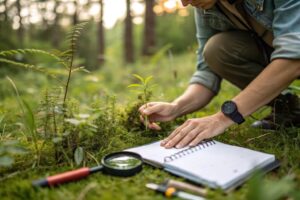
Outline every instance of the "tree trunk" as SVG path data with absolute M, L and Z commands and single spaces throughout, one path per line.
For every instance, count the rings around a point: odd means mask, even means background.
M 20 47 L 22 47 L 24 43 L 24 32 L 23 23 L 23 19 L 21 15 L 21 8 L 22 10 L 21 4 L 21 0 L 17 0 L 16 2 L 17 12 L 18 12 L 17 14 L 19 18 L 19 23 L 18 34 L 18 38 Z
M 4 9 L 5 9 L 4 12 L 4 21 L 7 22 L 8 20 L 8 10 L 7 1 L 9 0 L 5 0 L 3 1 Z
M 77 0 L 74 0 L 73 4 L 74 4 L 75 9 L 74 13 L 72 17 L 73 25 L 75 26 L 78 22 L 78 5 Z
M 154 4 L 155 4 L 155 0 L 145 0 L 146 5 L 145 18 L 144 37 L 142 53 L 144 55 L 151 55 L 154 53 L 155 41 L 155 14 L 153 10 Z
M 55 0 L 55 4 L 53 10 L 53 12 L 55 15 L 54 21 L 52 29 L 52 45 L 56 48 L 58 48 L 60 43 L 60 38 L 61 40 L 60 35 L 61 35 L 60 32 L 59 19 L 60 21 L 60 15 L 61 14 L 57 13 L 57 8 L 58 8 L 60 4 L 59 0 Z
M 128 63 L 133 63 L 134 61 L 134 53 L 133 36 L 133 28 L 131 10 L 131 0 L 126 0 L 126 6 L 127 12 L 126 10 L 125 27 L 124 44 L 124 48 L 125 62 Z
M 103 9 L 104 5 L 103 0 L 99 0 L 100 8 L 100 17 L 98 27 L 98 62 L 100 66 L 104 63 L 105 59 L 105 55 L 104 57 L 105 51 L 105 38 L 104 34 L 103 17 Z

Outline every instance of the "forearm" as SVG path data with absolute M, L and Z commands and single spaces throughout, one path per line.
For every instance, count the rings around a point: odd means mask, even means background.
M 172 102 L 176 105 L 177 109 L 177 116 L 180 116 L 189 113 L 193 112 L 202 108 L 208 104 L 215 95 L 213 92 L 204 86 L 200 84 L 191 84 L 182 95 Z
M 275 60 L 261 72 L 259 76 L 252 81 L 245 89 L 236 96 L 233 100 L 237 105 L 238 109 L 243 116 L 246 116 L 252 113 L 260 107 L 271 101 L 274 98 L 294 80 L 300 75 L 300 60 L 277 59 Z M 211 138 L 224 132 L 230 125 L 234 124 L 233 120 L 227 117 L 221 112 L 221 111 L 213 115 L 205 117 L 192 119 L 188 120 L 176 129 L 166 138 L 160 144 L 166 148 L 170 148 L 174 147 L 179 148 L 183 147 L 187 145 L 194 146 L 205 139 Z M 179 102 L 184 102 L 193 97 L 193 99 L 198 98 L 188 93 L 193 92 L 193 88 L 189 88 L 186 93 L 179 100 Z M 189 111 L 201 105 L 200 103 L 189 103 L 185 108 Z M 202 98 L 202 104 L 207 103 L 209 98 Z
M 257 78 L 252 81 L 247 87 L 236 96 L 233 100 L 237 105 L 240 113 L 244 116 L 248 116 L 254 112 L 259 108 L 264 105 L 265 105 L 275 98 L 275 97 L 279 95 L 281 91 L 285 89 L 293 80 L 300 76 L 300 60 L 276 59 L 269 64 L 260 74 Z

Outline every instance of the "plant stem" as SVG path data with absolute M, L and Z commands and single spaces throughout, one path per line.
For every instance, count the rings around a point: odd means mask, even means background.
M 69 87 L 69 85 L 71 77 L 73 65 L 74 55 L 75 48 L 74 44 L 75 42 L 73 38 L 71 41 L 71 46 L 72 52 L 70 60 L 69 68 L 68 72 L 68 76 L 65 88 L 65 90 L 63 102 L 63 106 L 65 109 L 65 104 L 66 100 Z M 74 31 L 73 34 L 72 39 L 74 36 Z
M 144 85 L 144 91 L 143 89 L 144 93 L 144 100 L 143 104 L 145 104 L 146 109 L 148 107 L 147 102 L 147 85 Z M 148 129 L 149 119 L 147 115 L 145 117 L 145 123 L 146 131 L 148 131 Z

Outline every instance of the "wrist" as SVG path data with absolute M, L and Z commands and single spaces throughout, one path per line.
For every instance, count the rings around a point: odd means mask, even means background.
M 218 118 L 218 122 L 219 120 L 224 126 L 224 128 L 227 128 L 236 123 L 233 121 L 222 112 L 220 111 L 218 112 L 214 115 Z
M 175 118 L 179 117 L 181 114 L 181 107 L 179 103 L 175 101 L 173 102 L 170 103 L 170 104 L 172 107 L 172 113 L 174 117 Z

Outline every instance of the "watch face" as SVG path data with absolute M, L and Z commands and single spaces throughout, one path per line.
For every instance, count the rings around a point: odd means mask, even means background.
M 231 114 L 235 112 L 237 108 L 236 107 L 235 103 L 231 101 L 226 101 L 222 106 L 222 110 L 224 114 Z

